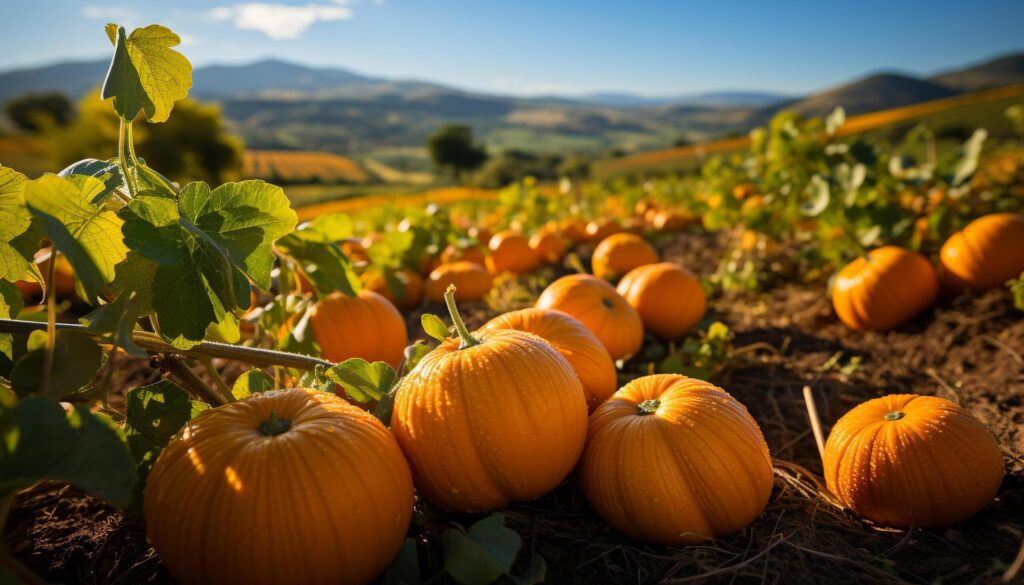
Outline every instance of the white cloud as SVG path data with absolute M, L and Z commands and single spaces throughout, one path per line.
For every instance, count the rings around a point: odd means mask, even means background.
M 229 21 L 238 29 L 258 31 L 275 40 L 297 39 L 301 37 L 311 25 L 317 22 L 338 21 L 351 19 L 354 13 L 345 1 L 337 1 L 331 4 L 308 4 L 299 6 L 265 3 L 244 3 L 218 7 L 207 12 L 206 17 L 212 20 Z
M 140 15 L 136 10 L 124 7 L 103 5 L 88 5 L 82 8 L 82 13 L 86 18 L 116 22 L 127 26 L 127 23 L 133 23 L 140 20 Z

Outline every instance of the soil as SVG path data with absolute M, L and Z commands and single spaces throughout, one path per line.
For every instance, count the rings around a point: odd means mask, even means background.
M 774 491 L 765 512 L 747 529 L 733 536 L 686 548 L 648 547 L 620 536 L 593 513 L 572 477 L 551 494 L 532 502 L 514 505 L 505 511 L 509 524 L 523 536 L 525 559 L 536 550 L 546 559 L 548 584 L 606 583 L 637 584 L 700 582 L 843 583 L 961 583 L 1024 582 L 1024 572 L 1013 562 L 1021 555 L 1024 532 L 1024 315 L 1013 307 L 1007 290 L 943 299 L 935 309 L 893 332 L 860 334 L 847 329 L 834 317 L 824 284 L 787 284 L 765 292 L 728 293 L 712 301 L 708 319 L 723 321 L 733 332 L 736 349 L 758 344 L 713 379 L 745 404 L 759 423 L 776 462 Z M 802 395 L 804 386 L 811 386 L 825 429 L 859 402 L 888 393 L 932 394 L 953 400 L 988 425 L 1002 446 L 1008 473 L 997 498 L 975 517 L 951 529 L 899 531 L 876 527 L 831 504 L 820 483 L 821 466 Z M 4 539 L 15 556 L 47 581 L 65 583 L 129 584 L 173 582 L 153 550 L 146 544 L 142 523 L 67 486 L 45 483 L 19 497 L 9 519 Z M 679 235 L 663 244 L 664 259 L 681 263 L 702 274 L 714 272 L 725 246 L 722 236 L 695 233 Z M 443 560 L 439 536 L 452 520 L 466 526 L 479 518 L 474 516 L 439 517 L 422 509 L 410 534 L 418 539 L 423 576 L 439 574 Z M 503 283 L 497 304 L 462 307 L 470 327 L 479 325 L 497 311 L 528 305 L 554 272 Z M 126 388 L 157 375 L 144 364 L 124 365 Z M 419 312 L 409 317 L 412 332 L 418 333 Z M 442 313 L 439 305 L 425 310 Z M 228 368 L 237 375 L 243 367 Z

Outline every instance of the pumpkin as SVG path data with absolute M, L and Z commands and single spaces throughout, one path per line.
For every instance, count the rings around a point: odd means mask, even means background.
M 641 217 L 634 216 L 627 218 L 624 222 L 623 227 L 625 232 L 640 235 L 644 234 L 647 226 L 645 220 Z
M 664 545 L 691 544 L 737 532 L 751 523 L 766 507 L 774 481 L 771 457 L 760 429 L 745 407 L 728 393 L 710 383 L 678 375 L 661 374 L 634 379 L 601 405 L 590 418 L 587 444 L 579 470 L 580 485 L 594 509 L 614 528 L 637 540 Z
M 955 524 L 970 517 L 994 498 L 1004 475 L 1003 460 L 999 446 L 983 424 L 952 402 L 937 397 L 904 394 L 884 396 L 862 403 L 843 416 L 832 429 L 825 446 L 823 460 L 826 485 L 845 505 L 862 517 L 887 526 L 937 528 Z
M 518 274 L 528 272 L 536 267 L 537 259 L 526 238 L 514 230 L 504 230 L 491 237 L 488 246 L 491 253 L 486 259 L 487 268 L 494 275 L 510 272 Z
M 607 282 L 586 274 L 574 274 L 560 278 L 552 283 L 542 292 L 536 304 L 536 308 L 560 310 L 577 319 L 600 340 L 613 359 L 622 359 L 635 353 L 640 349 L 643 339 L 643 326 L 640 316 L 632 306 Z
M 321 349 L 324 358 L 334 362 L 340 362 L 350 358 L 361 358 L 370 362 L 383 361 L 396 368 L 400 363 L 408 340 L 405 320 L 393 304 L 381 295 L 368 289 L 363 289 L 354 297 L 335 292 L 319 301 L 311 308 L 309 321 L 315 338 Z
M 341 249 L 353 264 L 369 263 L 370 259 L 367 253 L 367 250 L 359 239 L 353 238 L 341 241 L 339 245 Z
M 502 328 L 471 336 L 458 314 L 452 292 L 446 292 L 446 298 L 459 338 L 447 340 L 424 357 L 413 371 L 400 382 L 395 398 L 391 422 L 392 431 L 410 463 L 419 493 L 434 505 L 450 511 L 477 512 L 498 509 L 514 501 L 532 500 L 555 488 L 574 468 L 583 449 L 587 425 L 587 409 L 582 387 L 570 364 L 542 338 L 520 331 Z
M 940 264 L 943 281 L 952 288 L 967 288 L 975 290 L 983 290 L 1004 286 L 1007 281 L 1018 277 L 1024 270 L 1024 215 L 1011 213 L 996 213 L 979 218 L 951 236 L 942 247 L 940 253 Z
M 602 240 L 595 249 L 591 261 L 593 274 L 599 278 L 610 280 L 616 280 L 631 270 L 639 266 L 657 263 L 659 259 L 657 253 L 653 247 L 641 237 L 634 234 L 624 233 L 619 233 Z
M 578 244 L 587 240 L 587 224 L 578 218 L 570 217 L 562 220 L 559 224 L 559 228 L 564 237 L 574 244 Z
M 463 248 L 458 247 L 454 244 L 449 244 L 442 252 L 440 259 L 441 264 L 453 263 L 459 261 L 465 261 L 474 263 L 486 267 L 485 254 L 483 248 L 477 245 L 474 245 Z
M 293 389 L 255 394 L 243 400 L 201 413 L 162 450 L 149 475 L 144 497 L 144 515 L 148 539 L 178 582 L 194 584 L 246 583 L 254 585 L 288 583 L 321 584 L 365 584 L 384 570 L 404 542 L 413 512 L 412 476 L 399 448 L 387 429 L 371 415 L 330 393 Z
M 608 237 L 617 233 L 621 233 L 623 229 L 619 223 L 614 220 L 606 219 L 592 221 L 586 225 L 586 230 L 587 240 L 595 244 L 602 241 Z
M 481 246 L 486 246 L 489 241 L 493 237 L 493 233 L 487 228 L 473 226 L 466 231 L 468 236 L 475 239 Z
M 932 265 L 922 256 L 914 252 L 894 246 L 884 246 L 856 259 L 843 268 L 836 277 L 832 294 L 833 305 L 837 315 L 844 324 L 858 331 L 891 329 L 909 320 L 934 303 L 938 294 L 938 280 Z
M 609 353 L 592 332 L 576 319 L 561 311 L 531 308 L 504 313 L 487 323 L 478 331 L 482 335 L 501 329 L 512 329 L 534 334 L 546 341 L 565 358 L 572 367 L 582 385 L 588 406 L 592 410 L 617 390 L 616 369 Z
M 660 231 L 679 231 L 685 228 L 691 221 L 689 217 L 671 210 L 662 210 L 655 215 L 652 224 L 653 228 Z
M 698 279 L 691 272 L 676 264 L 668 262 L 641 266 L 627 273 L 617 286 L 617 291 L 640 315 L 644 328 L 663 340 L 673 340 L 681 337 L 701 320 L 706 310 L 706 299 L 704 290 Z
M 443 264 L 430 273 L 425 289 L 426 297 L 432 302 L 443 302 L 444 293 L 450 285 L 455 285 L 460 292 L 460 296 L 463 300 L 476 301 L 485 297 L 491 290 L 493 286 L 493 278 L 489 272 L 476 263 L 465 261 L 461 261 L 448 264 Z
M 399 309 L 413 309 L 422 304 L 424 293 L 424 278 L 414 271 L 404 269 L 398 269 L 393 272 L 394 277 L 402 286 L 403 290 L 399 293 L 392 290 L 386 278 L 377 271 L 363 273 L 362 280 L 366 288 L 381 295 L 390 301 Z
M 536 256 L 538 261 L 542 263 L 553 264 L 559 263 L 565 255 L 566 251 L 566 245 L 563 237 L 556 228 L 547 227 L 539 230 L 533 235 L 529 241 L 529 245 Z
M 76 299 L 74 270 L 64 254 L 58 254 L 54 270 L 53 292 L 57 299 L 63 300 L 68 299 Z M 15 283 L 20 292 L 23 299 L 27 301 L 42 298 L 42 288 L 39 283 L 33 280 L 22 280 Z M 44 279 L 48 277 L 50 262 L 52 255 L 52 248 L 44 248 L 35 253 L 34 260 Z

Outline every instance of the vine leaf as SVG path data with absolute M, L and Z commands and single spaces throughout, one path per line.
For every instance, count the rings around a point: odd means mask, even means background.
M 11 282 L 0 280 L 0 318 L 6 319 L 15 318 L 23 307 L 23 301 L 20 290 Z M 0 364 L 5 375 L 12 364 L 11 360 L 14 358 L 13 345 L 13 335 L 8 333 L 0 334 L 0 353 L 4 357 L 0 359 Z
M 352 232 L 351 222 L 346 214 L 329 214 L 302 225 L 295 231 L 281 238 L 277 243 L 278 250 L 295 261 L 302 269 L 320 298 L 337 291 L 350 296 L 356 296 L 363 286 L 350 261 L 337 242 L 350 237 Z
M 186 97 L 192 84 L 192 66 L 184 56 L 171 48 L 180 44 L 181 38 L 168 28 L 158 25 L 151 25 L 134 31 L 128 37 L 124 28 L 114 24 L 107 24 L 106 32 L 115 49 L 114 55 L 103 86 L 101 95 L 103 99 L 113 99 L 114 109 L 126 121 L 133 121 L 142 111 L 150 122 L 160 123 L 167 120 L 175 102 Z
M 9 168 L 0 166 L 0 280 L 13 281 L 19 280 L 28 275 L 39 283 L 43 279 L 32 257 L 38 246 L 38 237 L 33 241 L 28 235 L 31 229 L 31 215 L 25 206 L 24 189 L 29 180 L 23 175 Z
M 521 577 L 512 576 L 510 572 L 521 547 L 521 539 L 516 532 L 506 527 L 504 514 L 496 513 L 472 525 L 467 532 L 458 526 L 446 530 L 442 537 L 445 553 L 444 568 L 454 580 L 463 585 L 487 585 L 494 582 L 503 576 L 507 576 L 514 582 L 526 585 L 542 581 L 545 569 L 543 559 L 536 555 L 532 558 L 526 574 Z
M 119 297 L 113 302 L 101 305 L 80 319 L 80 322 L 106 342 L 120 348 L 133 357 L 144 358 L 148 355 L 146 351 L 135 343 L 132 337 L 137 322 L 143 311 L 140 297 L 125 296 Z
M 102 414 L 91 413 L 86 406 L 79 405 L 72 407 L 66 412 L 58 402 L 42 397 L 36 396 L 26 398 L 13 407 L 0 412 L 0 492 L 7 493 L 30 486 L 41 480 L 66 481 L 116 506 L 126 506 L 130 501 L 136 477 L 133 464 L 122 435 L 115 423 Z
M 83 176 L 90 176 L 102 180 L 105 189 L 98 193 L 92 203 L 97 204 L 102 202 L 108 196 L 115 191 L 122 188 L 124 184 L 124 179 L 120 167 L 112 162 L 89 158 L 81 160 L 68 166 L 59 173 L 60 177 Z
M 80 175 L 65 177 L 45 175 L 27 183 L 24 189 L 25 202 L 33 217 L 39 221 L 47 238 L 67 257 L 89 301 L 95 304 L 100 294 L 114 278 L 116 265 L 125 259 L 127 252 L 121 233 L 122 220 L 113 212 L 93 202 L 106 188 L 103 182 L 95 177 Z
M 237 401 L 256 393 L 266 392 L 275 389 L 275 384 L 274 380 L 261 370 L 254 368 L 244 373 L 237 378 L 232 388 L 232 394 Z
M 375 362 L 371 363 L 361 358 L 350 358 L 328 369 L 325 374 L 328 379 L 342 387 L 350 398 L 360 403 L 366 403 L 379 400 L 390 392 L 397 378 L 397 373 L 391 366 L 384 362 Z
M 421 315 L 421 325 L 425 333 L 432 338 L 442 343 L 451 336 L 451 332 L 449 328 L 440 317 L 431 313 L 425 313 Z
M 97 344 L 87 336 L 77 332 L 67 331 L 58 331 L 54 350 L 52 370 L 45 376 L 46 332 L 36 331 L 29 335 L 27 351 L 15 364 L 11 372 L 12 387 L 19 396 L 25 396 L 36 393 L 55 399 L 61 399 L 88 385 L 94 378 L 103 363 L 103 352 Z M 42 384 L 45 377 L 46 384 Z

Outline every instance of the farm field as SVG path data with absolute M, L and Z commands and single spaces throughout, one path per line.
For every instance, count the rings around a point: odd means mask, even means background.
M 110 23 L 98 37 L 114 50 L 92 116 L 112 132 L 91 157 L 31 178 L 8 163 L 34 159 L 35 150 L 0 139 L 0 575 L 3 583 L 464 585 L 749 583 L 964 584 L 1024 583 L 1024 107 L 1020 85 L 963 93 L 911 78 L 912 88 L 950 97 L 848 118 L 841 107 L 820 118 L 782 109 L 746 137 L 629 157 L 557 166 L 557 182 L 526 176 L 498 189 L 373 182 L 392 171 L 408 179 L 416 168 L 313 151 L 249 150 L 239 182 L 173 181 L 135 151 L 136 129 L 186 116 L 215 116 L 217 108 L 186 103 L 194 72 L 185 50 L 203 45 L 160 24 L 130 29 Z M 455 125 L 428 143 L 437 169 L 459 183 L 488 158 L 467 125 Z M 352 18 L 344 5 L 288 7 L 274 40 L 295 42 L 304 17 L 334 23 Z M 271 5 L 238 5 L 206 14 L 205 19 L 251 30 Z M 345 99 L 368 102 L 382 89 L 358 77 L 359 91 Z M 699 153 L 698 166 L 655 172 Z M 424 153 L 393 146 L 394 161 Z M 639 135 L 611 130 L 622 141 L 643 141 Z M 415 85 L 428 100 L 439 89 Z M 307 74 L 294 82 L 318 87 Z

